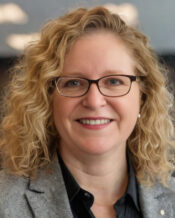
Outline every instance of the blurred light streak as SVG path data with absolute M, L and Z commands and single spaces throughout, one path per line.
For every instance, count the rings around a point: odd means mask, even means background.
M 8 3 L 6 4 L 0 4 L 0 23 L 7 23 L 22 24 L 27 23 L 28 19 L 28 17 L 26 13 L 16 4 L 12 3 Z
M 118 5 L 110 3 L 106 4 L 103 6 L 105 7 L 112 12 L 112 13 L 117 14 L 129 25 L 133 27 L 136 27 L 138 24 L 139 23 L 138 18 L 138 11 L 136 7 L 130 3 L 125 3 Z
M 30 34 L 13 34 L 8 37 L 6 41 L 8 45 L 14 49 L 23 51 L 27 45 L 28 45 L 33 41 L 37 41 L 39 39 L 40 35 L 39 33 L 32 33 Z

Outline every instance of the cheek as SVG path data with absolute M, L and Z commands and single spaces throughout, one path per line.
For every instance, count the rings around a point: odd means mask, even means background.
M 72 120 L 73 118 L 73 114 L 76 109 L 77 102 L 76 104 L 76 99 L 70 98 L 72 99 L 62 96 L 61 96 L 55 92 L 53 98 L 53 111 L 54 121 L 57 128 L 63 128 L 60 126 L 65 126 L 67 122 Z
M 67 110 L 66 110 L 67 108 L 64 103 L 64 102 L 61 98 L 57 93 L 54 93 L 53 102 L 53 114 L 54 120 L 57 130 L 63 125 L 63 122 L 64 120 L 67 115 Z
M 128 125 L 128 127 L 131 126 L 135 126 L 135 124 L 137 120 L 140 109 L 140 99 L 139 95 L 125 95 L 127 96 L 122 96 L 122 97 L 117 99 L 116 102 L 113 102 L 113 107 L 115 111 L 118 116 L 119 121 L 121 121 L 120 125 Z

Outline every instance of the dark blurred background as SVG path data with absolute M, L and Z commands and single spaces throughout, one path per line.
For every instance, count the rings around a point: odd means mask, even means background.
M 135 26 L 147 35 L 150 40 L 152 46 L 160 58 L 160 61 L 170 67 L 170 72 L 168 76 L 171 82 L 175 85 L 175 0 L 145 0 L 132 0 L 128 1 L 118 0 L 109 1 L 105 0 L 35 0 L 14 0 L 10 1 L 6 0 L 0 0 L 0 89 L 1 91 L 0 95 L 2 95 L 2 88 L 7 84 L 9 77 L 9 70 L 13 65 L 17 59 L 19 57 L 23 54 L 23 50 L 30 41 L 38 38 L 39 36 L 38 32 L 44 23 L 50 19 L 57 17 L 69 10 L 79 7 L 87 6 L 92 7 L 90 6 L 104 5 L 114 12 L 119 13 L 128 24 Z

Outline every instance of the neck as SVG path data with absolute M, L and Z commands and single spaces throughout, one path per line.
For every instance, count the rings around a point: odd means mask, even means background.
M 102 206 L 109 205 L 113 205 L 124 193 L 126 189 L 128 182 L 128 175 L 127 166 L 126 153 L 124 148 L 123 151 L 113 152 L 109 155 L 90 155 L 86 156 L 69 154 L 69 152 L 65 152 L 61 150 L 60 153 L 66 165 L 80 186 L 82 188 L 88 191 L 94 195 L 95 199 L 94 203 Z

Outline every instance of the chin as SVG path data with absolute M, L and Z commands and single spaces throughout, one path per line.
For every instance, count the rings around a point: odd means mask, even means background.
M 108 143 L 103 142 L 101 143 L 93 142 L 95 143 L 90 143 L 86 142 L 86 143 L 83 147 L 83 145 L 80 146 L 82 151 L 85 153 L 89 154 L 90 155 L 103 155 L 108 153 L 109 152 L 114 150 L 114 144 L 113 146 L 108 144 Z

